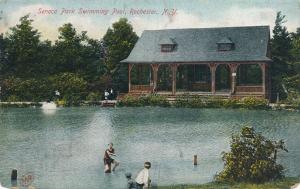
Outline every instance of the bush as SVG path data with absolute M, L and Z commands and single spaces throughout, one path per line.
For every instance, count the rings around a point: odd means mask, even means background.
M 166 107 L 170 106 L 169 101 L 168 103 L 166 96 L 152 95 L 137 97 L 129 95 L 127 95 L 121 99 L 118 104 L 120 106 L 136 106 L 134 107 L 141 106 L 157 106 Z
M 179 107 L 194 108 L 208 108 L 212 106 L 209 106 L 213 104 L 212 99 L 213 98 L 207 98 L 207 99 L 199 97 L 191 97 L 187 95 L 184 95 L 177 98 L 174 104 L 175 107 Z
M 87 101 L 96 102 L 96 101 L 100 101 L 102 99 L 102 95 L 98 92 L 93 92 L 89 93 L 89 94 L 86 98 Z
M 48 81 L 44 79 L 24 79 L 26 80 L 19 78 L 11 77 L 7 79 L 5 79 L 2 83 L 3 88 L 2 95 L 2 99 L 4 100 L 13 102 L 14 101 L 44 101 L 49 99 L 53 96 L 53 92 L 49 86 L 50 85 Z
M 139 100 L 138 97 L 136 97 L 129 95 L 124 96 L 120 101 L 119 99 L 118 106 L 131 106 L 135 107 L 138 106 L 142 106 L 142 105 Z
M 81 101 L 85 99 L 87 95 L 86 90 L 87 86 L 87 82 L 82 78 L 76 74 L 72 73 L 63 73 L 50 77 L 49 81 L 50 80 L 52 84 L 53 90 L 58 90 L 60 93 L 60 99 L 63 99 L 66 103 L 67 106 L 78 105 L 79 105 Z
M 205 98 L 201 97 L 197 97 L 191 98 L 183 96 L 177 99 L 176 100 L 174 104 L 175 107 L 179 107 L 196 108 L 224 108 L 222 107 L 229 108 L 237 108 L 241 107 L 241 104 L 239 100 L 235 99 L 223 99 L 219 97 L 207 97 Z
M 269 108 L 268 103 L 269 102 L 265 99 L 258 98 L 252 97 L 246 97 L 241 100 L 242 104 L 242 107 L 248 109 L 267 109 Z
M 160 106 L 165 107 L 170 106 L 169 102 L 168 102 L 166 97 L 165 96 L 155 95 L 147 95 L 149 96 L 144 96 L 139 98 L 140 101 L 142 105 L 147 106 Z
M 18 96 L 14 95 L 10 95 L 6 100 L 8 102 L 19 102 L 20 100 Z
M 283 150 L 287 151 L 282 140 L 278 141 L 272 141 L 266 138 L 260 134 L 256 133 L 254 129 L 250 127 L 243 127 L 239 135 L 233 135 L 232 138 L 230 148 L 231 146 L 231 152 L 223 152 L 222 158 L 224 162 L 224 170 L 219 173 L 216 177 L 216 181 L 243 182 L 251 182 L 260 183 L 281 178 L 283 177 L 283 166 L 276 163 L 277 153 L 278 150 Z
M 56 100 L 55 102 L 58 106 L 62 107 L 67 105 L 66 101 L 62 100 Z
M 285 100 L 285 104 L 286 103 L 297 109 L 300 109 L 300 93 L 296 92 L 292 91 L 294 92 L 289 92 L 287 99 Z
M 229 108 L 241 108 L 242 106 L 242 102 L 241 104 L 240 100 L 236 99 L 228 99 L 224 100 L 222 104 L 224 106 L 222 107 Z

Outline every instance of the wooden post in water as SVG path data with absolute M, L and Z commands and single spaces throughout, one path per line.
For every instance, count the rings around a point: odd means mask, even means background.
M 197 164 L 197 155 L 194 155 L 194 159 L 193 162 L 196 167 Z
M 11 181 L 16 181 L 17 179 L 17 169 L 13 169 L 11 175 Z

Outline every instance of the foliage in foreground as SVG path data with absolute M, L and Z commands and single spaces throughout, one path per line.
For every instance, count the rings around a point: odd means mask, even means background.
M 272 182 L 267 182 L 262 184 L 246 183 L 226 183 L 214 182 L 206 184 L 196 185 L 181 185 L 161 186 L 157 188 L 160 189 L 290 189 L 290 187 L 298 182 L 299 182 L 299 178 L 286 178 L 284 179 L 279 180 Z
M 215 176 L 217 181 L 242 182 L 246 182 L 261 183 L 282 178 L 284 177 L 283 169 L 284 170 L 282 165 L 276 163 L 277 157 L 277 152 L 281 150 L 287 151 L 287 149 L 285 148 L 283 140 L 275 141 L 270 140 L 258 133 L 251 127 L 243 127 L 240 134 L 236 135 L 232 135 L 231 146 L 230 144 L 231 150 L 230 152 L 223 152 L 224 170 Z

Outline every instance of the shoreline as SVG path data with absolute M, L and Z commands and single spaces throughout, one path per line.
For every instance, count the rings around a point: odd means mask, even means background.
M 44 102 L 38 102 L 21 101 L 17 102 L 0 102 L 0 108 L 20 108 L 37 107 L 41 107 Z M 277 104 L 275 103 L 271 103 L 267 106 L 270 108 L 264 110 L 279 111 L 293 111 L 297 112 L 300 111 L 300 107 L 296 107 L 292 105 L 288 104 L 281 103 Z M 104 100 L 102 101 L 84 101 L 80 102 L 80 104 L 76 106 L 72 106 L 58 105 L 58 107 L 75 107 L 96 106 L 100 106 L 106 101 Z M 187 108 L 198 109 L 209 108 L 217 109 L 215 108 L 234 109 L 246 109 L 244 108 L 236 108 L 223 106 L 219 107 L 212 107 L 214 106 L 208 107 L 186 107 L 184 106 L 180 107 L 176 106 L 172 106 L 172 104 L 171 103 L 170 106 L 168 106 L 150 105 L 150 107 L 160 107 L 181 108 Z M 148 107 L 149 105 L 134 106 L 128 105 L 120 105 L 120 100 L 117 100 L 116 103 L 115 107 Z M 249 110 L 261 110 L 263 109 L 257 108 L 252 108 Z
M 235 183 L 237 182 L 229 183 L 213 182 L 202 184 L 180 184 L 176 185 L 160 186 L 156 187 L 159 189 L 289 189 L 294 187 L 295 185 L 300 183 L 300 179 L 297 177 L 287 177 L 282 179 L 275 181 L 268 182 L 260 184 L 250 183 Z

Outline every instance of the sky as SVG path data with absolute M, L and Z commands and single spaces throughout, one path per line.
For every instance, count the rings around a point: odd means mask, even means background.
M 290 32 L 294 32 L 300 25 L 300 0 L 0 0 L 0 33 L 4 33 L 9 32 L 9 28 L 14 26 L 19 23 L 19 18 L 27 14 L 34 20 L 33 26 L 41 32 L 42 39 L 56 40 L 58 35 L 58 28 L 65 23 L 72 23 L 78 31 L 87 31 L 88 36 L 97 39 L 101 39 L 109 27 L 121 17 L 126 17 L 133 26 L 135 32 L 139 35 L 145 30 L 181 28 L 196 28 L 219 27 L 242 26 L 268 25 L 273 29 L 276 16 L 276 12 L 280 11 L 285 15 L 287 21 L 285 25 Z

